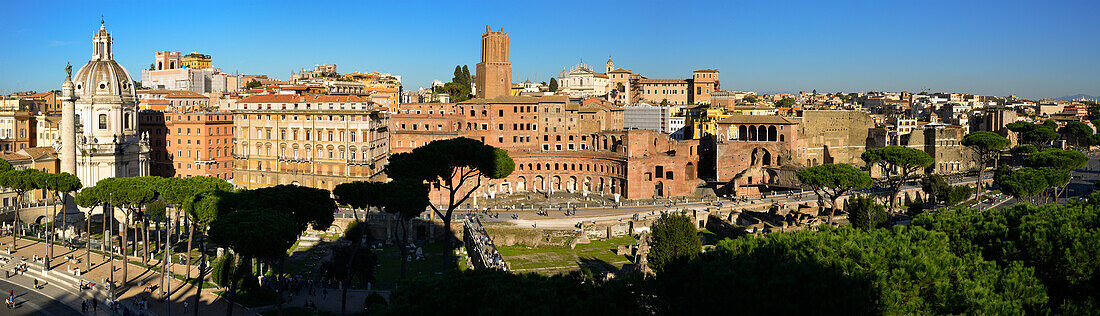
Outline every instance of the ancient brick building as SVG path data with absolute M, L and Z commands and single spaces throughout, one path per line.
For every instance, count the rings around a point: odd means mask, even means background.
M 800 128 L 801 135 L 807 139 L 806 149 L 800 161 L 807 167 L 828 163 L 848 163 L 860 166 L 864 165 L 860 155 L 866 150 L 867 144 L 871 141 L 869 131 L 875 126 L 874 121 L 868 113 L 860 111 L 836 110 L 807 110 L 802 112 Z
M 798 122 L 781 116 L 747 115 L 736 115 L 720 119 L 717 124 L 718 133 L 715 137 L 716 163 L 715 181 L 719 183 L 719 192 L 732 193 L 739 195 L 752 195 L 757 194 L 766 187 L 795 187 L 799 184 L 791 178 L 805 151 L 807 142 L 800 132 Z
M 715 183 L 719 194 L 754 195 L 769 190 L 800 187 L 795 174 L 799 169 L 826 163 L 845 163 L 862 166 L 860 155 L 866 148 L 870 140 L 869 131 L 875 124 L 867 113 L 859 111 L 803 111 L 801 117 L 785 117 L 773 115 L 734 115 L 717 120 L 715 137 L 702 139 L 701 170 L 700 174 Z
M 574 101 L 565 96 L 510 96 L 506 92 L 511 83 L 511 64 L 507 62 L 508 33 L 488 31 L 482 38 L 482 62 L 478 64 L 478 97 L 461 103 L 425 103 L 403 104 L 397 107 L 391 116 L 390 129 L 392 153 L 406 152 L 435 140 L 465 137 L 507 150 L 516 163 L 516 169 L 509 177 L 485 184 L 479 193 L 556 192 L 562 191 L 611 195 L 631 199 L 691 195 L 700 184 L 697 176 L 698 154 L 698 141 L 678 142 L 659 132 L 623 129 L 623 109 L 608 102 L 594 99 Z M 435 191 L 432 198 L 438 202 L 444 198 Z

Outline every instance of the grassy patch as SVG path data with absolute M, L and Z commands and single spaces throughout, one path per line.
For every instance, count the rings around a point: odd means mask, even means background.
M 416 260 L 414 250 L 408 253 L 415 258 L 408 262 L 406 277 L 435 274 L 458 269 L 459 265 L 453 253 L 454 249 L 445 243 L 429 243 L 421 245 L 424 255 L 424 260 Z M 378 264 L 375 276 L 377 289 L 393 289 L 401 274 L 401 263 L 400 248 L 396 245 L 385 245 L 382 250 L 375 253 L 378 258 Z
M 636 241 L 630 236 L 620 236 L 606 240 L 594 240 L 590 243 L 578 244 L 575 249 L 559 246 L 530 247 L 522 245 L 497 247 L 505 261 L 509 263 L 513 270 L 519 270 L 560 267 L 570 267 L 565 270 L 572 270 L 579 269 L 582 261 L 591 260 L 604 262 L 620 268 L 629 261 L 626 254 L 615 254 L 618 245 L 632 245 Z
M 703 237 L 704 245 L 715 245 L 724 238 L 715 233 L 705 229 L 698 233 Z

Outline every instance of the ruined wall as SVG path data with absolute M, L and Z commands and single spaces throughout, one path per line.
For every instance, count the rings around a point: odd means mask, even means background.
M 865 165 L 860 157 L 870 141 L 870 129 L 874 127 L 874 121 L 868 113 L 860 111 L 819 110 L 807 110 L 802 113 L 801 133 L 807 140 L 806 151 L 803 158 L 805 166 L 813 166 L 828 163 L 847 163 L 859 166 Z

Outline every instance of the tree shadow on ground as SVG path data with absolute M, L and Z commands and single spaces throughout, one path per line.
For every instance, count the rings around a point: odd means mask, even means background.
M 582 271 L 589 271 L 594 274 L 599 273 L 617 273 L 620 269 L 614 265 L 603 260 L 597 258 L 591 257 L 578 257 L 577 263 Z
M 407 264 L 406 277 L 410 278 L 422 275 L 438 274 L 460 270 L 459 259 L 454 253 L 461 245 L 453 240 L 449 241 L 442 238 L 443 227 L 437 223 L 415 220 L 409 227 L 409 243 L 406 255 L 409 260 Z M 373 290 L 387 290 L 396 288 L 401 270 L 400 228 L 396 221 L 374 220 L 369 217 L 363 222 L 369 235 L 361 250 L 373 252 L 376 256 L 375 281 L 368 287 Z M 303 247 L 301 240 L 285 259 L 283 273 L 323 283 L 327 275 L 327 263 L 331 261 L 334 248 L 348 245 L 352 243 L 342 237 L 344 224 L 340 223 L 337 229 L 331 230 L 319 235 L 325 236 L 311 246 Z M 368 285 L 362 282 L 353 282 L 351 289 L 367 289 Z M 387 225 L 393 225 L 387 230 Z
M 713 232 L 717 240 L 730 239 L 734 239 L 742 237 L 748 234 L 744 227 L 737 226 L 711 213 L 706 223 L 705 228 L 711 232 Z

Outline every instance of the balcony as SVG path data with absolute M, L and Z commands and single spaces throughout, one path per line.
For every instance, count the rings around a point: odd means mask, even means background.
M 276 158 L 279 162 L 298 163 L 313 163 L 312 158 L 306 157 L 292 157 L 280 156 Z
M 346 164 L 351 165 L 371 165 L 373 164 L 373 160 L 354 159 L 350 159 L 346 161 Z
M 247 159 L 250 157 L 246 154 L 242 155 L 241 154 L 237 154 L 233 153 L 235 154 L 231 154 L 231 157 L 235 159 Z

